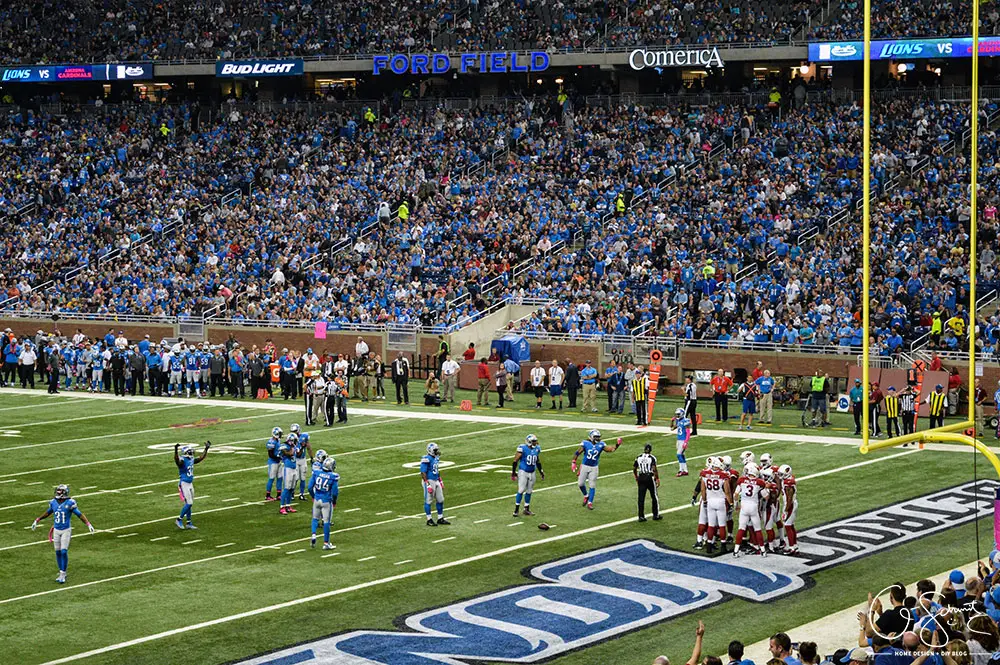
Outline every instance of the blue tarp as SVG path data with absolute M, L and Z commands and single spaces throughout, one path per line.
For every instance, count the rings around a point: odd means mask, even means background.
M 496 350 L 502 360 L 507 356 L 516 362 L 520 363 L 530 360 L 530 347 L 529 343 L 523 336 L 517 335 L 507 335 L 502 338 L 497 340 L 493 340 L 491 344 L 491 351 Z

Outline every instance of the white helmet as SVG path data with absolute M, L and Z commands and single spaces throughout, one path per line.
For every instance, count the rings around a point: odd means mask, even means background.
M 685 416 L 685 409 L 683 408 L 677 408 L 675 412 L 675 417 L 679 419 Z
M 789 464 L 784 464 L 779 467 L 778 472 L 779 477 L 783 478 L 787 478 L 792 476 L 792 469 Z
M 740 460 L 744 467 L 754 462 L 755 456 L 752 451 L 744 451 L 740 456 Z
M 324 459 L 322 467 L 324 471 L 331 472 L 335 471 L 336 467 L 336 461 L 333 457 L 328 457 Z
M 762 479 L 768 482 L 774 483 L 774 477 L 774 473 L 770 467 L 766 467 L 761 470 L 760 474 Z
M 289 430 L 293 433 L 299 433 L 300 431 L 300 426 L 297 424 L 292 424 Z
M 706 468 L 711 469 L 717 469 L 719 464 L 718 458 L 714 456 L 710 456 L 706 458 Z
M 596 429 L 589 431 L 589 437 L 590 441 L 595 442 L 595 443 L 601 441 L 602 435 L 600 431 Z
M 186 445 L 181 448 L 180 452 L 180 456 L 183 457 L 194 458 L 194 449 L 190 446 Z
M 745 475 L 750 478 L 758 478 L 760 471 L 756 464 L 749 463 L 744 470 Z
M 760 458 L 760 463 L 762 467 L 768 467 L 772 466 L 772 456 L 768 453 L 763 453 Z
M 437 444 L 432 442 L 428 444 L 426 450 L 428 455 L 435 457 L 440 457 L 440 449 Z
M 725 470 L 730 470 L 732 463 L 732 459 L 730 455 L 726 455 L 722 457 L 723 466 L 724 466 Z
M 327 451 L 320 449 L 315 453 L 315 461 L 321 463 L 328 457 Z
M 282 428 L 277 426 L 272 429 L 272 437 L 276 438 L 280 438 L 282 436 L 283 432 Z

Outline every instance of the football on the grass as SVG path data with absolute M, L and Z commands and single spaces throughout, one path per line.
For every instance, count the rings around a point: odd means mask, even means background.
M 549 530 L 551 528 L 546 523 L 542 523 L 538 525 L 538 529 L 545 531 Z

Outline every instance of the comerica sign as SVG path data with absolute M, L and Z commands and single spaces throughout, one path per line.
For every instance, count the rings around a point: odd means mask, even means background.
M 724 63 L 716 47 L 696 49 L 690 48 L 653 51 L 644 49 L 637 49 L 632 51 L 629 56 L 629 63 L 632 69 L 637 70 L 648 68 L 679 67 L 723 67 Z

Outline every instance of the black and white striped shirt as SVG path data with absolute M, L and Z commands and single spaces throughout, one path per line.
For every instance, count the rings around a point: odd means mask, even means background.
M 695 401 L 698 399 L 697 392 L 697 388 L 694 382 L 686 384 L 684 388 L 685 399 L 691 401 Z
M 915 409 L 914 397 L 912 393 L 904 393 L 899 396 L 900 404 L 900 408 L 901 412 L 913 412 Z
M 651 475 L 656 464 L 656 457 L 649 453 L 643 453 L 637 457 L 634 463 L 634 467 L 639 475 Z

